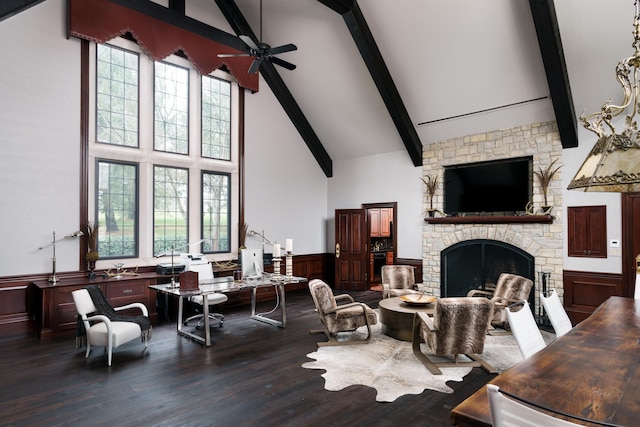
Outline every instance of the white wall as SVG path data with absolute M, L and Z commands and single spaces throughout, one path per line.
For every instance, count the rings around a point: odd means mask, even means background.
M 0 75 L 0 144 L 2 151 L 0 158 L 1 179 L 0 184 L 2 236 L 0 240 L 0 276 L 51 271 L 52 248 L 37 251 L 38 247 L 50 243 L 54 229 L 60 238 L 80 228 L 79 205 L 80 53 L 80 42 L 75 39 L 66 40 L 66 0 L 48 0 L 0 23 L 0 57 L 4 58 Z M 77 240 L 66 240 L 56 245 L 58 271 L 78 270 L 79 260 L 79 244 Z
M 360 208 L 363 203 L 374 203 L 397 202 L 397 257 L 421 259 L 422 255 L 421 237 L 424 220 L 422 209 L 422 194 L 421 167 L 414 167 L 405 150 L 391 153 L 334 162 L 334 175 L 329 181 L 327 210 L 329 218 L 327 225 L 327 252 L 333 253 L 335 242 L 335 209 Z
M 327 179 L 322 170 L 266 83 L 260 79 L 260 91 L 254 94 L 246 93 L 245 178 L 246 184 L 245 201 L 246 205 L 245 221 L 250 228 L 264 234 L 271 241 L 284 245 L 285 239 L 290 238 L 294 241 L 293 254 L 325 253 L 325 229 L 327 206 Z M 258 247 L 261 243 L 261 238 L 247 237 L 246 247 Z M 264 252 L 271 252 L 271 248 L 266 248 Z

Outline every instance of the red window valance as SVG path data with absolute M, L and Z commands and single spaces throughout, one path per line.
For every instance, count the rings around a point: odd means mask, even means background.
M 182 51 L 201 74 L 205 75 L 225 65 L 229 71 L 236 79 L 240 86 L 254 91 L 258 90 L 258 73 L 247 74 L 253 58 L 249 56 L 218 58 L 218 53 L 242 53 L 242 51 L 215 40 L 109 0 L 69 0 L 69 35 L 102 43 L 129 32 L 152 59 L 160 60 L 178 51 Z M 220 34 L 220 30 L 208 27 Z

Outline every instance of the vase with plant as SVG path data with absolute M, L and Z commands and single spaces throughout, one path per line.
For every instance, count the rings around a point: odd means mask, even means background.
M 437 188 L 437 184 L 438 178 L 437 176 L 432 177 L 426 174 L 425 178 L 420 177 L 427 189 L 427 193 L 429 197 L 429 208 L 427 211 L 429 217 L 434 217 L 436 211 L 433 207 L 433 199 Z
M 241 223 L 237 226 L 239 226 L 239 249 L 243 249 L 246 248 L 245 243 L 248 230 L 248 224 L 244 223 Z
M 87 268 L 89 271 L 89 278 L 95 278 L 95 272 L 96 262 L 99 258 L 99 254 L 97 246 L 98 242 L 98 233 L 99 223 L 94 223 L 88 222 L 86 226 L 87 243 L 88 251 L 84 258 L 87 262 Z
M 563 166 L 554 167 L 554 166 L 558 159 L 556 159 L 548 165 L 546 169 L 538 168 L 538 171 L 534 171 L 539 183 L 542 190 L 544 203 L 542 207 L 543 214 L 550 214 L 553 206 L 548 204 L 548 189 L 551 182 L 559 170 Z

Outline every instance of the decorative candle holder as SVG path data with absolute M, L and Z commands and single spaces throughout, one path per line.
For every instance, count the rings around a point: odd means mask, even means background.
M 277 257 L 279 258 L 274 258 L 272 259 L 273 267 L 273 271 L 272 280 L 277 282 L 281 281 L 281 275 L 280 268 L 281 258 Z
M 291 250 L 286 253 L 285 266 L 285 274 L 287 278 L 289 278 L 293 277 L 293 265 L 292 261 L 293 257 Z

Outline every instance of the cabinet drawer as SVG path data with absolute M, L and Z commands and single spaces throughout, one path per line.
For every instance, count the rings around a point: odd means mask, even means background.
M 150 280 L 138 280 L 134 281 L 113 282 L 106 285 L 106 296 L 111 301 L 122 298 L 140 297 L 144 298 L 147 294 L 147 289 L 150 284 Z

